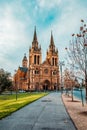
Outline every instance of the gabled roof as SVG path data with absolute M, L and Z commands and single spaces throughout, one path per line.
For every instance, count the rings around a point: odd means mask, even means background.
M 50 62 L 47 60 L 45 60 L 42 64 L 42 65 L 46 65 L 50 66 Z

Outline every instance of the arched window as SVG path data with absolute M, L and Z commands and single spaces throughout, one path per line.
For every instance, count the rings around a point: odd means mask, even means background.
M 36 55 L 34 55 L 34 64 L 36 64 Z
M 52 64 L 54 67 L 54 58 L 52 58 Z
M 38 55 L 37 57 L 37 64 L 39 64 L 39 59 L 40 59 Z
M 55 66 L 57 66 L 57 58 L 55 58 Z
M 35 73 L 35 74 L 39 74 L 39 72 L 38 68 L 36 68 Z
M 57 71 L 55 69 L 53 72 L 53 75 L 56 75 L 57 73 Z

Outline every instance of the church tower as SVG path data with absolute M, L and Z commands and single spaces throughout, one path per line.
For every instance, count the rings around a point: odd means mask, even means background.
M 58 59 L 59 61 L 58 56 L 58 49 L 55 47 L 53 35 L 51 30 L 51 35 L 49 47 L 47 51 L 46 60 L 46 62 L 47 60 L 50 65 L 49 69 L 50 67 L 50 74 L 48 79 L 50 83 L 50 87 L 52 87 L 49 89 L 54 90 L 60 89 L 59 88 L 59 70 Z
M 40 80 L 39 82 L 40 74 L 40 67 L 42 60 L 41 50 L 41 46 L 39 46 L 38 39 L 37 38 L 36 27 L 35 27 L 33 39 L 32 44 L 32 46 L 29 50 L 29 73 L 30 81 L 29 79 L 30 83 L 30 90 L 32 87 L 32 90 L 38 89 L 39 85 Z
M 28 61 L 25 53 L 22 61 L 22 67 L 28 68 L 27 67 L 27 63 Z
M 56 49 L 55 48 L 54 40 L 53 35 L 51 30 L 51 35 L 49 49 L 47 50 L 47 54 L 46 58 L 49 62 L 51 65 L 52 66 L 57 66 L 58 62 L 58 50 Z

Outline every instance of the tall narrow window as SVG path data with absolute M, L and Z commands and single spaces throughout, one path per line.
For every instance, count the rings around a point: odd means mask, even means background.
M 37 58 L 37 64 L 39 64 L 39 55 Z
M 52 58 L 52 64 L 54 67 L 54 58 Z
M 34 55 L 34 64 L 36 64 L 36 55 Z
M 55 66 L 57 66 L 57 58 L 55 58 Z

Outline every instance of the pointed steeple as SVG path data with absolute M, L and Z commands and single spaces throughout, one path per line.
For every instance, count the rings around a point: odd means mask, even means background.
M 33 39 L 32 46 L 32 47 L 35 51 L 38 50 L 38 43 L 36 30 L 36 26 L 35 26 Z
M 50 45 L 53 46 L 54 45 L 54 41 L 52 32 L 51 30 L 51 34 Z
M 55 52 L 55 47 L 53 35 L 51 30 L 51 35 L 50 42 L 49 49 L 52 53 Z
M 22 62 L 22 67 L 27 67 L 27 63 L 28 61 L 26 55 L 26 54 L 25 52 Z
M 37 41 L 37 36 L 36 29 L 36 25 L 35 28 L 34 33 L 33 42 L 36 41 Z
M 26 53 L 24 53 L 23 61 L 27 61 Z

